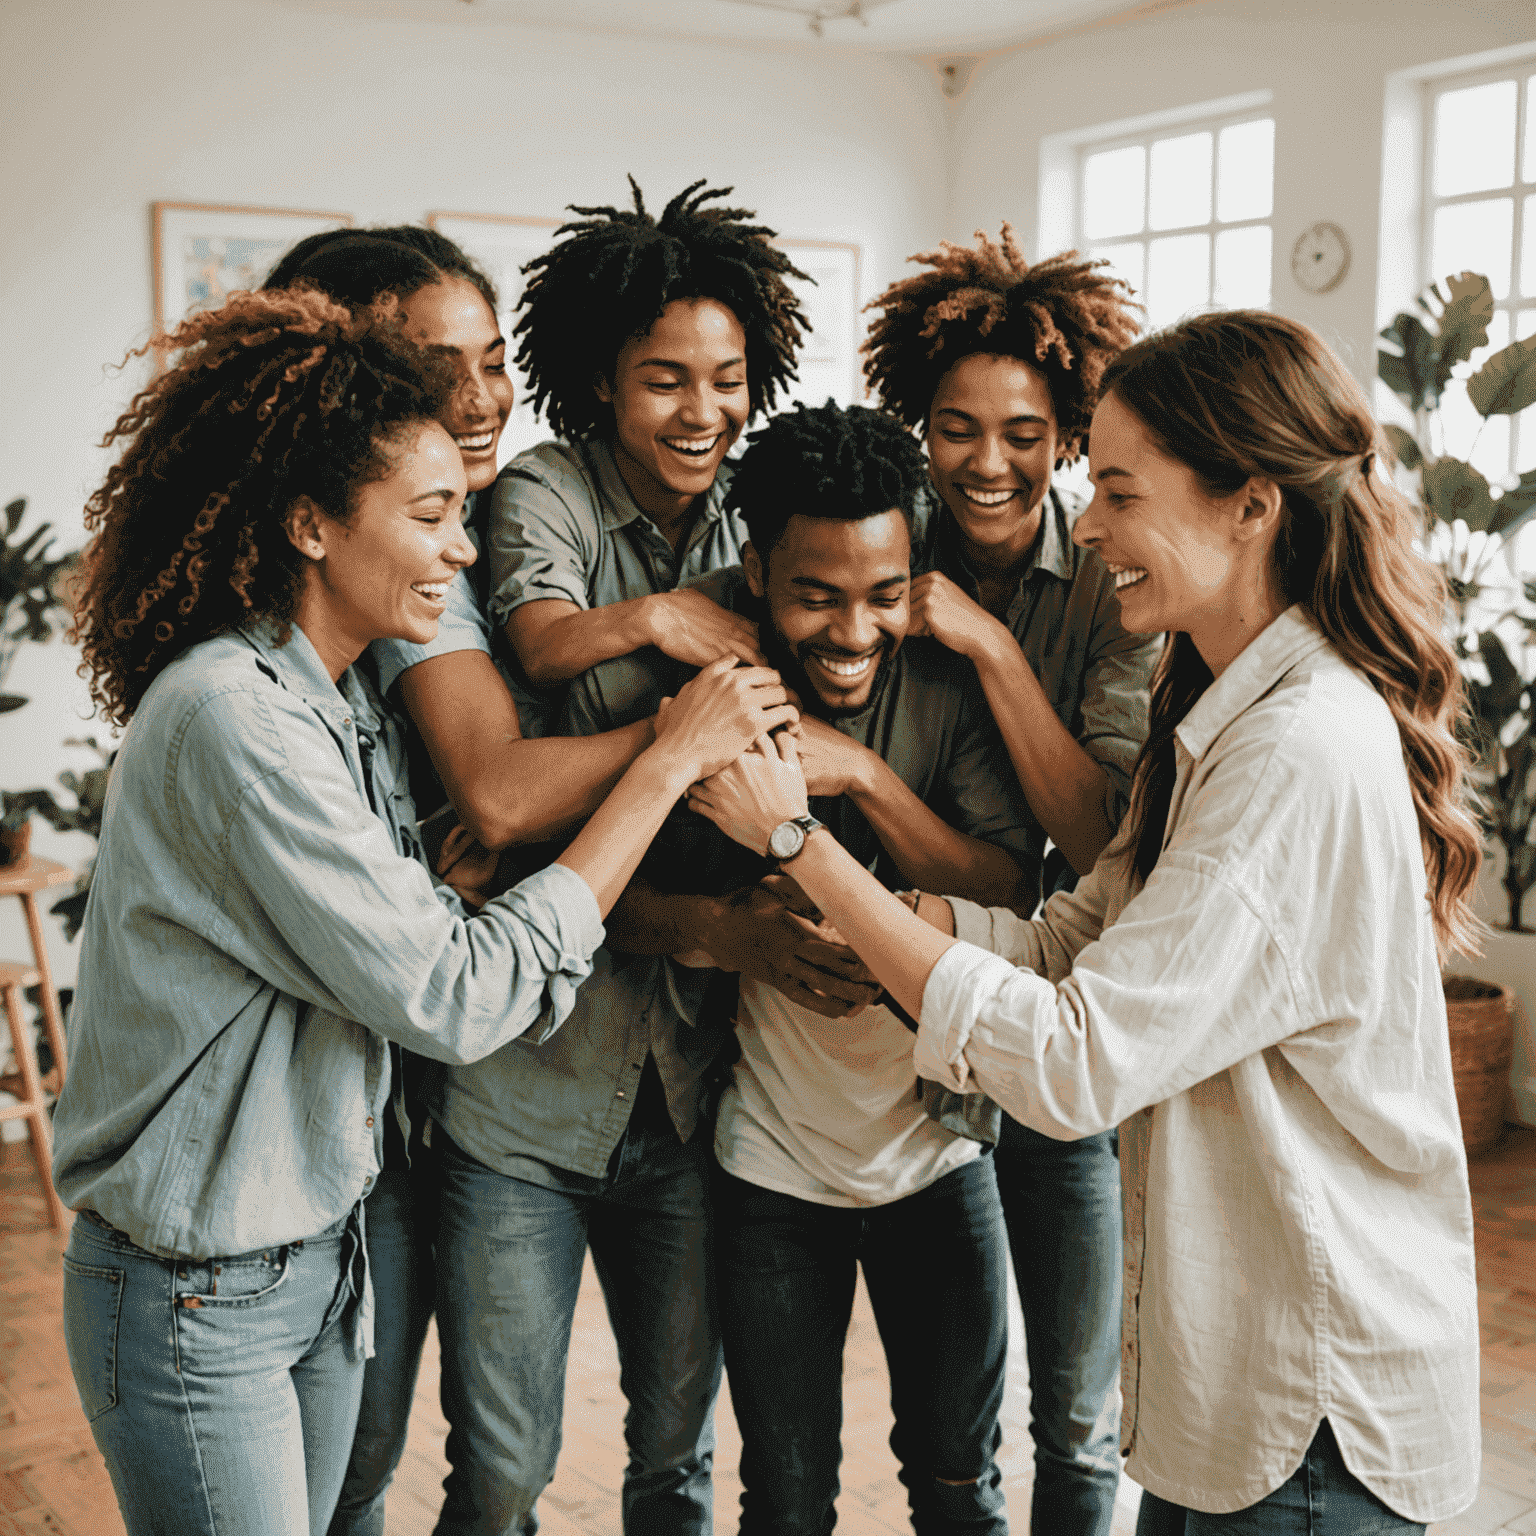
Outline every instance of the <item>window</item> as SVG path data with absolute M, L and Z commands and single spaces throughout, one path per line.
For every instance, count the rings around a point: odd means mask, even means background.
M 1076 245 L 1094 258 L 1107 258 L 1147 306 L 1147 325 L 1154 330 L 1202 307 L 1266 307 L 1271 298 L 1274 119 L 1251 111 L 1080 146 L 1079 155 Z
M 1522 66 L 1439 79 L 1427 84 L 1424 186 L 1423 273 L 1426 284 L 1468 270 L 1488 277 L 1495 306 L 1487 350 L 1473 355 L 1473 367 L 1512 340 L 1536 334 L 1536 78 L 1530 60 Z M 1536 461 L 1536 406 L 1513 418 L 1498 415 L 1482 425 L 1460 385 L 1454 383 L 1441 403 L 1447 451 L 1467 456 L 1489 480 L 1499 480 Z

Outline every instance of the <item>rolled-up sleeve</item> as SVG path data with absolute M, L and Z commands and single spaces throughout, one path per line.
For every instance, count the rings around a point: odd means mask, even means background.
M 585 611 L 589 605 L 588 575 L 596 559 L 599 533 L 595 508 L 576 505 L 545 476 L 513 467 L 504 472 L 493 487 L 488 541 L 491 564 L 490 613 L 494 622 L 501 625 L 515 608 L 529 601 L 552 599 L 568 601 Z
M 604 933 L 595 898 L 582 878 L 560 865 L 542 871 L 487 904 L 474 919 L 459 918 L 439 901 L 427 869 L 396 851 L 386 827 L 359 796 L 341 754 L 306 754 L 302 764 L 288 762 L 280 721 L 260 697 L 231 693 L 201 709 L 178 754 L 178 799 L 188 841 L 220 875 L 213 895 L 215 942 L 279 990 L 357 1022 L 423 1055 L 452 1062 L 476 1061 L 535 1026 L 546 1033 L 567 1016 Z M 247 737 L 249 752 L 231 753 L 231 736 Z
M 1079 953 L 1069 973 L 1057 984 L 971 944 L 958 942 L 942 956 L 926 983 L 921 1019 L 919 1067 L 941 1061 L 957 1081 L 985 1093 L 1022 1123 L 1058 1139 L 1075 1139 L 1116 1126 L 1137 1110 L 1161 1102 L 1295 1033 L 1298 1007 L 1281 951 L 1238 890 L 1204 872 L 1164 862 L 1117 922 Z

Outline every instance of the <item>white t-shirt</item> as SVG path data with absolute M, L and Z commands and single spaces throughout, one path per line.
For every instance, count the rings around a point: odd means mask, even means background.
M 853 1018 L 828 1019 L 798 1005 L 774 989 L 743 976 L 737 1017 L 741 1054 L 717 1117 L 716 1154 L 723 1169 L 744 1181 L 819 1204 L 849 1207 L 886 1204 L 918 1191 L 981 1154 L 981 1144 L 943 1128 L 925 1113 L 913 1060 L 913 1035 L 888 1008 L 873 1005 Z

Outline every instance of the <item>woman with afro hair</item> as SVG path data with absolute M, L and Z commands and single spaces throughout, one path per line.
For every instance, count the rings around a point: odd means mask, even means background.
M 131 1536 L 163 1530 L 315 1536 L 326 1530 L 347 1463 L 373 1327 L 363 1199 L 379 1175 L 391 1092 L 390 1041 L 440 1060 L 474 1061 L 530 1030 L 557 1031 L 594 959 L 606 913 L 681 790 L 772 723 L 794 718 L 772 673 L 715 666 L 657 722 L 655 740 L 556 863 L 482 906 L 468 878 L 469 907 L 423 868 L 398 731 L 355 662 L 379 638 L 431 641 L 452 584 L 475 557 L 459 521 L 467 481 L 459 449 L 442 425 L 455 377 L 385 316 L 354 315 L 312 290 L 243 294 L 186 322 L 162 345 L 182 356 L 134 400 L 107 438 L 127 446 L 86 509 L 93 533 L 76 621 L 98 708 L 127 733 L 114 767 L 83 935 L 66 1083 L 56 1110 L 55 1184 L 77 1219 L 65 1259 L 64 1324 L 72 1371 Z
M 999 244 L 978 233 L 973 248 L 950 244 L 913 258 L 924 270 L 891 286 L 869 306 L 878 312 L 865 344 L 866 375 L 883 405 L 924 436 L 937 499 L 912 590 L 913 633 L 928 633 L 974 664 L 1031 810 L 1059 852 L 1045 861 L 1046 890 L 1089 872 L 1126 810 L 1133 764 L 1146 735 L 1148 681 L 1162 642 L 1123 629 L 1113 577 L 1096 554 L 1071 542 L 1082 504 L 1051 484 L 1054 471 L 1080 454 L 1104 369 L 1137 333 L 1137 309 L 1125 287 L 1071 252 L 1027 265 L 1005 223 Z M 1119 1364 L 1120 1190 L 1113 1130 L 1074 1143 L 1054 1140 L 1005 1117 L 996 1162 L 1027 1333 L 1035 1462 L 1032 1529 L 1070 1536 L 1108 1536 L 1118 1476 L 1115 1382 Z

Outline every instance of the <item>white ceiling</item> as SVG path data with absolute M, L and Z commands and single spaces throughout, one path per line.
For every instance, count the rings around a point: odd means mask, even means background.
M 742 42 L 783 43 L 878 52 L 961 55 L 998 48 L 1140 7 L 1131 0 L 863 0 L 856 6 L 853 0 L 288 0 L 302 8 L 355 15 L 361 18 L 408 17 L 461 25 L 510 24 L 554 29 Z

